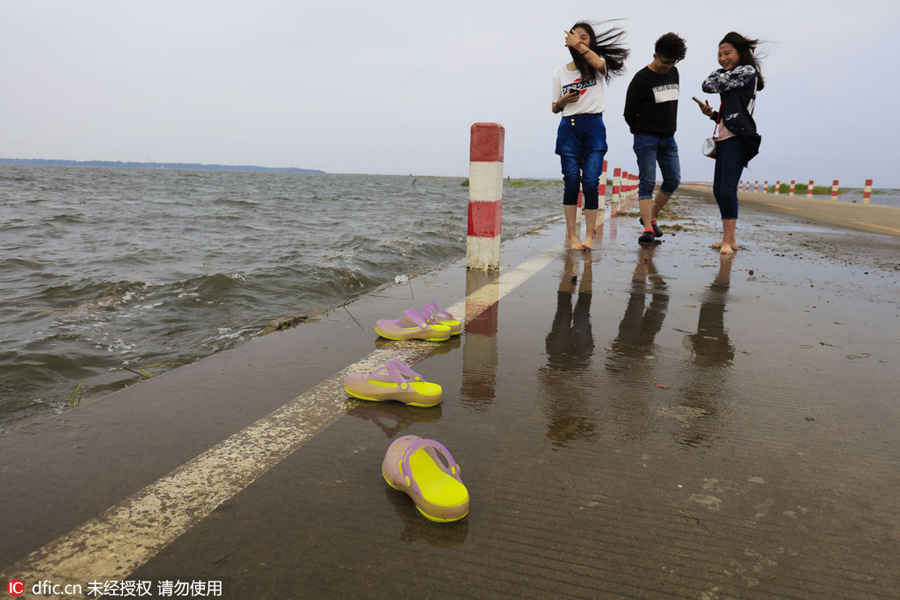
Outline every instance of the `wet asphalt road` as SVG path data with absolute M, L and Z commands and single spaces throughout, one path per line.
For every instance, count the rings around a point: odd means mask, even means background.
M 634 205 L 604 219 L 593 253 L 564 252 L 561 224 L 504 244 L 500 277 L 467 272 L 461 263 L 373 294 L 313 322 L 259 339 L 0 438 L 0 501 L 9 530 L 0 545 L 0 567 L 10 579 L 41 563 L 29 580 L 98 580 L 220 582 L 228 598 L 492 598 L 496 597 L 893 598 L 900 596 L 900 407 L 895 394 L 900 349 L 900 237 L 838 228 L 765 205 L 742 204 L 736 256 L 724 259 L 709 247 L 719 234 L 716 208 L 703 192 L 685 192 L 664 225 L 669 232 L 656 248 L 640 249 Z M 201 506 L 189 496 L 129 506 L 114 518 L 175 534 L 142 554 L 137 541 L 117 557 L 83 539 L 71 547 L 58 541 L 85 521 L 101 527 L 116 522 L 109 510 L 298 396 L 308 409 L 275 434 L 245 441 L 246 454 L 259 453 L 267 463 L 237 485 L 226 477 L 195 475 L 197 488 L 236 485 Z M 320 383 L 370 355 L 391 357 L 399 345 L 376 340 L 374 321 L 429 301 L 465 307 L 466 329 L 460 340 L 405 349 L 417 372 L 444 388 L 444 402 L 437 410 L 358 402 Z M 385 486 L 379 470 L 390 440 L 409 434 L 438 439 L 454 453 L 471 496 L 471 514 L 458 524 L 438 525 L 419 518 L 406 496 Z M 86 563 L 63 572 L 60 553 L 83 554 Z M 294 430 L 309 430 L 309 435 L 277 447 Z

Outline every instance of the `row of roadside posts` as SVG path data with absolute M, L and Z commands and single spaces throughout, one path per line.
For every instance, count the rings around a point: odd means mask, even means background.
M 867 179 L 865 182 L 862 204 L 870 204 L 873 183 L 873 179 Z M 837 202 L 839 193 L 839 180 L 833 180 L 831 191 L 831 202 Z M 747 192 L 751 191 L 750 180 L 745 181 L 740 181 L 738 189 Z M 813 198 L 814 180 L 810 180 L 808 184 L 806 198 Z M 795 180 L 791 180 L 788 191 L 788 196 L 791 197 L 795 196 Z M 780 195 L 781 184 L 781 180 L 776 180 L 773 192 L 774 195 Z M 759 182 L 758 180 L 753 183 L 753 193 L 759 193 Z M 762 192 L 764 194 L 768 193 L 769 181 L 764 181 Z
M 467 268 L 488 271 L 499 270 L 503 180 L 503 167 L 505 132 L 501 125 L 494 123 L 476 123 L 471 127 L 467 248 Z M 599 210 L 605 210 L 608 188 L 611 184 L 610 204 L 615 207 L 637 195 L 639 179 L 637 175 L 614 167 L 611 183 L 608 178 L 608 161 L 604 160 L 598 187 L 599 197 Z M 579 191 L 578 206 L 583 207 L 583 196 Z M 581 211 L 579 209 L 577 226 L 580 230 Z

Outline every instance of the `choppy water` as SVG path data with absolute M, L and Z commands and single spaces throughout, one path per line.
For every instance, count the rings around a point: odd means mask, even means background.
M 154 374 L 237 345 L 259 334 L 271 319 L 313 308 L 327 309 L 398 278 L 465 257 L 468 190 L 459 178 L 13 166 L 0 167 L 0 432 L 67 407 L 78 383 L 83 382 L 84 399 L 102 395 L 142 378 L 128 369 Z M 503 237 L 516 236 L 560 216 L 558 186 L 551 184 L 504 188 Z

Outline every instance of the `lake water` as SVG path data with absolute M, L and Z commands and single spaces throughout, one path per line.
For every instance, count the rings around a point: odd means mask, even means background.
M 0 432 L 68 408 L 79 384 L 83 400 L 104 395 L 138 380 L 235 346 L 259 335 L 270 321 L 293 313 L 327 310 L 394 280 L 431 270 L 465 257 L 468 191 L 461 178 L 387 176 L 0 165 Z M 508 182 L 503 193 L 503 238 L 519 236 L 560 216 L 561 182 Z M 900 191 L 878 190 L 871 203 L 900 206 Z M 861 202 L 862 190 L 847 190 L 840 200 Z
M 430 270 L 465 257 L 468 191 L 461 178 L 131 169 L 0 165 L 0 432 L 68 407 L 82 381 L 83 400 L 103 395 L 142 378 L 141 372 L 153 375 L 236 345 L 259 335 L 269 321 L 292 313 L 331 308 L 393 280 Z M 561 184 L 548 182 L 504 188 L 503 238 L 517 236 L 560 216 Z

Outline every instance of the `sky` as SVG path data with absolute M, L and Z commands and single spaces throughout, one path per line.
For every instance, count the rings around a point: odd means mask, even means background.
M 651 62 L 655 39 L 671 30 L 687 39 L 688 55 L 678 66 L 681 80 L 678 132 L 683 181 L 710 181 L 714 162 L 700 154 L 701 141 L 712 134 L 713 122 L 701 115 L 691 95 L 717 105 L 718 97 L 701 93 L 700 82 L 716 68 L 717 43 L 730 30 L 768 42 L 761 49 L 766 88 L 758 94 L 755 116 L 763 142 L 744 179 L 809 182 L 861 188 L 870 177 L 878 188 L 900 188 L 897 105 L 900 94 L 900 4 L 893 0 L 765 0 L 735 2 L 636 0 L 615 3 L 575 0 L 558 4 L 544 0 L 421 2 L 408 1 L 232 0 L 0 0 L 0 157 L 248 165 L 318 169 L 332 173 L 468 176 L 470 127 L 477 122 L 500 123 L 506 131 L 504 174 L 516 178 L 561 178 L 559 160 L 553 151 L 559 116 L 550 112 L 552 71 L 570 59 L 562 33 L 577 21 L 618 19 L 631 50 L 626 73 L 612 81 L 606 92 L 609 167 L 637 171 L 630 132 L 622 117 L 626 89 L 633 74 Z

